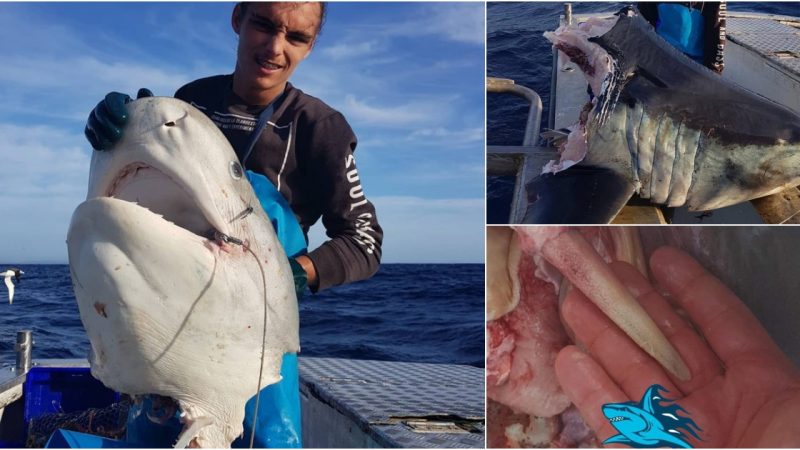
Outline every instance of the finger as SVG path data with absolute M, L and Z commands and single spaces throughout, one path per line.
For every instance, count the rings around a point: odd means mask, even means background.
M 125 124 L 128 118 L 127 109 L 125 105 L 131 101 L 130 97 L 128 95 L 117 92 L 112 92 L 107 94 L 101 103 L 105 106 L 107 113 L 107 120 L 111 121 L 116 125 L 121 126 Z
M 575 334 L 578 342 L 582 343 L 592 356 L 629 398 L 640 398 L 650 385 L 659 384 L 674 392 L 677 390 L 661 365 L 646 353 L 614 324 L 602 311 L 589 301 L 583 293 L 573 288 L 562 305 L 562 314 L 564 319 Z
M 90 138 L 90 142 L 95 149 L 100 150 L 105 150 L 110 148 L 115 144 L 113 138 L 115 134 L 113 130 L 117 130 L 117 140 L 122 132 L 115 126 L 107 121 L 103 121 L 99 116 L 103 116 L 103 112 L 98 115 L 98 108 L 102 107 L 98 105 L 89 116 L 89 119 L 86 123 L 86 128 L 95 136 L 94 143 Z
M 662 247 L 651 255 L 651 267 L 656 280 L 675 298 L 678 303 L 689 315 L 711 347 L 724 363 L 729 364 L 744 356 L 753 355 L 783 355 L 758 321 L 736 295 L 706 270 L 688 254 L 674 248 Z
M 117 141 L 121 138 L 122 130 L 120 129 L 112 118 L 113 114 L 109 110 L 108 106 L 106 102 L 100 102 L 91 114 L 89 121 L 92 128 L 101 140 L 104 139 L 112 143 Z
M 601 442 L 618 433 L 609 422 L 602 412 L 602 405 L 609 403 L 615 403 L 631 401 L 611 379 L 597 362 L 574 346 L 567 346 L 560 351 L 555 362 L 556 375 L 567 397 L 576 405 L 585 421 L 595 432 Z
M 719 360 L 707 344 L 687 322 L 674 309 L 664 297 L 659 294 L 637 269 L 627 263 L 617 262 L 611 264 L 612 270 L 636 299 L 679 353 L 688 366 L 692 375 L 690 380 L 682 381 L 675 377 L 670 377 L 675 385 L 685 394 L 689 393 L 700 387 L 705 386 L 716 376 L 722 373 L 722 367 Z M 675 392 L 666 385 L 670 391 Z
M 89 125 L 87 124 L 84 131 L 85 136 L 89 142 L 92 147 L 96 150 L 102 150 L 103 148 L 101 144 L 97 138 L 95 133 Z

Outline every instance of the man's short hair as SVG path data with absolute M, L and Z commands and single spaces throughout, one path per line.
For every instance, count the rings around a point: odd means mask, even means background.
M 315 39 L 320 35 L 327 16 L 327 2 L 321 1 L 323 2 L 313 2 L 319 4 L 320 10 L 320 14 L 318 27 L 317 27 Z M 239 20 L 241 20 L 245 17 L 248 6 L 250 2 L 238 2 L 239 10 Z

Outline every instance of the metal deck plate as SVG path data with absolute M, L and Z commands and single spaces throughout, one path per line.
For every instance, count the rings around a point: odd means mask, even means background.
M 800 21 L 797 21 L 798 27 L 788 25 L 772 18 L 736 17 L 728 17 L 727 22 L 727 30 L 728 38 L 766 57 L 771 61 L 787 69 L 795 74 L 800 76 Z
M 301 384 L 315 391 L 315 394 L 360 424 L 368 424 L 376 440 L 387 446 L 421 448 L 484 448 L 484 433 L 459 433 L 415 432 L 408 426 L 402 423 L 399 418 L 451 415 L 467 419 L 484 420 L 484 370 L 476 367 L 456 365 L 411 363 L 306 357 L 299 359 Z

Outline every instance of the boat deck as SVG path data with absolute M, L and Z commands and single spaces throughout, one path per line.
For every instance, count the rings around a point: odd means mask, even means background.
M 332 358 L 300 357 L 299 362 L 303 443 L 306 448 L 484 448 L 484 370 L 473 366 L 356 360 Z M 84 359 L 34 360 L 33 366 L 38 368 L 75 369 L 71 383 L 45 387 L 42 391 L 48 395 L 45 399 L 25 398 L 32 393 L 24 391 L 26 374 L 11 370 L 0 370 L 0 443 L 13 446 L 24 446 L 27 427 L 23 417 L 31 416 L 30 406 L 35 406 L 38 413 L 75 412 L 72 406 L 76 399 L 76 393 L 67 390 L 74 389 L 82 395 L 106 399 L 111 392 L 89 377 L 89 363 Z M 98 387 L 88 391 L 85 380 L 97 383 Z M 97 401 L 82 397 L 80 404 Z
M 300 358 L 301 391 L 303 395 L 304 445 L 311 447 L 345 447 L 363 443 L 365 438 L 371 445 L 355 445 L 360 447 L 369 446 L 419 448 L 484 448 L 484 370 L 473 366 L 318 358 Z M 360 430 L 346 440 L 328 433 L 326 426 L 320 427 L 318 422 L 326 417 L 349 418 Z M 318 399 L 319 405 L 307 405 L 309 397 Z M 337 410 L 339 414 L 326 414 L 327 409 Z

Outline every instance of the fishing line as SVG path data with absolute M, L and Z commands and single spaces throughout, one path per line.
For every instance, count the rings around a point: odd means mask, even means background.
M 780 224 L 784 224 L 799 214 L 800 214 L 800 210 L 798 210 L 780 222 Z
M 263 368 L 265 356 L 265 347 L 268 313 L 266 286 L 266 279 L 264 273 L 263 267 L 257 256 L 249 247 L 250 246 L 241 246 L 252 255 L 259 266 L 260 272 L 261 273 L 264 296 L 264 320 L 262 332 L 262 340 L 260 364 L 257 390 L 255 395 L 256 399 L 254 411 L 253 422 L 250 439 L 249 448 L 253 448 L 260 401 L 260 396 L 263 379 Z
M 266 279 L 263 267 L 257 255 L 241 240 L 217 231 L 215 231 L 215 237 L 224 242 L 239 245 L 246 251 L 252 255 L 259 267 L 259 271 L 261 275 L 264 299 L 264 317 L 262 331 L 262 342 L 258 381 L 257 390 L 255 396 L 256 400 L 255 404 L 252 427 L 249 445 L 249 448 L 253 448 L 260 403 L 260 395 L 263 382 L 263 368 L 265 357 L 265 347 L 268 318 L 267 288 Z M 242 219 L 251 213 L 253 209 L 251 205 L 237 217 Z

